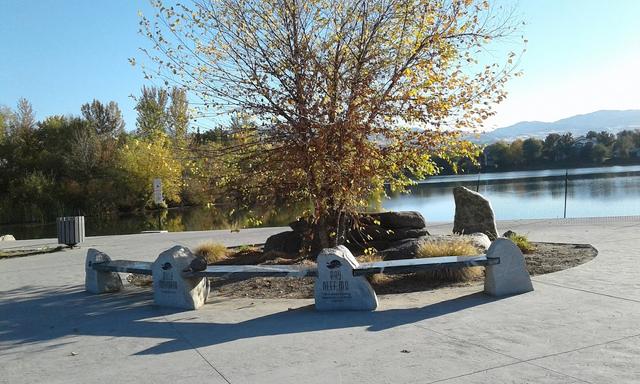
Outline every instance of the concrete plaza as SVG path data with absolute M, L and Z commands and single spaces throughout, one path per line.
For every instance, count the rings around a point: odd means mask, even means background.
M 153 261 L 160 252 L 176 244 L 192 247 L 208 239 L 231 245 L 261 242 L 283 228 L 250 229 L 236 233 L 218 231 L 91 237 L 78 249 L 50 254 L 0 260 L 0 383 L 195 383 L 514 383 L 640 383 L 640 217 L 559 220 L 535 220 L 498 222 L 500 232 L 510 229 L 527 235 L 534 241 L 590 243 L 598 249 L 599 255 L 589 263 L 564 271 L 533 278 L 535 292 L 496 300 L 481 293 L 481 285 L 380 297 L 381 307 L 375 312 L 317 313 L 310 300 L 225 299 L 211 293 L 208 304 L 198 311 L 177 311 L 153 306 L 151 290 L 131 287 L 117 294 L 90 295 L 84 292 L 84 260 L 87 248 L 94 247 L 116 258 Z M 34 246 L 56 242 L 52 239 L 0 243 L 0 248 Z M 427 226 L 431 233 L 450 233 L 452 223 L 438 223 Z

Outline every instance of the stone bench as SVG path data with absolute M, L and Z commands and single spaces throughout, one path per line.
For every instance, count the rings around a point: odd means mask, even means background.
M 444 268 L 458 268 L 476 266 L 486 266 L 484 292 L 494 296 L 502 296 L 523 293 L 533 290 L 522 253 L 509 239 L 500 238 L 493 242 L 486 255 L 458 257 L 454 256 L 417 259 L 407 259 L 360 264 L 345 246 L 322 250 L 317 260 L 318 267 L 266 265 L 262 266 L 248 265 L 227 265 L 209 266 L 203 271 L 186 271 L 195 257 L 187 248 L 176 246 L 160 254 L 155 262 L 145 262 L 122 260 L 112 260 L 105 254 L 94 249 L 88 250 L 85 268 L 86 276 L 85 287 L 88 292 L 99 293 L 118 291 L 124 288 L 119 273 L 134 273 L 153 276 L 154 302 L 159 305 L 188 309 L 197 309 L 205 303 L 209 293 L 209 277 L 233 277 L 240 278 L 263 277 L 315 277 L 315 305 L 318 310 L 375 310 L 378 305 L 378 298 L 365 276 L 378 273 L 401 274 Z

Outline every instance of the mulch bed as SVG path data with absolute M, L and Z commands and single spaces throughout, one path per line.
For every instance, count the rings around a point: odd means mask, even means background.
M 293 299 L 308 298 L 313 298 L 314 278 L 254 278 L 246 280 L 211 279 L 212 287 L 216 296 L 256 298 L 289 298 Z M 554 272 L 570 268 L 591 261 L 597 254 L 597 250 L 589 244 L 570 244 L 534 242 L 536 249 L 531 253 L 525 255 L 528 271 L 532 276 Z M 445 287 L 467 286 L 482 281 L 482 277 L 468 282 L 453 282 L 435 281 L 428 279 L 421 273 L 413 274 L 385 276 L 372 279 L 371 283 L 378 294 L 391 294 L 430 290 Z M 225 263 L 248 264 L 250 260 L 245 256 L 240 260 L 226 260 Z M 275 264 L 280 262 L 289 264 L 290 262 L 283 260 L 273 260 L 267 263 Z

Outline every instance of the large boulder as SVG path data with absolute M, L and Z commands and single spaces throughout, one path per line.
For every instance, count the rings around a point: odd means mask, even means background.
M 426 223 L 424 217 L 419 212 L 411 211 L 400 211 L 396 212 L 384 212 L 363 214 L 362 221 L 366 224 L 375 224 L 387 229 L 407 229 L 411 228 L 416 229 L 421 229 L 425 227 Z
M 492 240 L 496 239 L 498 235 L 494 214 L 490 202 L 480 194 L 461 186 L 453 188 L 454 199 L 456 207 L 453 232 L 459 234 L 470 234 L 478 232 L 486 234 Z
M 263 249 L 263 253 L 274 252 L 278 252 L 290 255 L 298 255 L 302 246 L 303 238 L 301 234 L 293 231 L 286 231 L 271 236 L 267 239 Z
M 356 230 L 352 230 L 354 237 L 366 242 L 379 241 L 395 241 L 413 238 L 418 238 L 428 234 L 427 228 L 394 228 L 396 229 L 387 228 L 377 225 L 365 225 Z
M 411 239 L 406 239 L 395 242 L 390 244 L 388 248 L 381 251 L 380 254 L 384 260 L 389 260 L 408 259 L 415 258 L 418 252 L 420 245 L 424 240 L 424 238 L 413 238 Z

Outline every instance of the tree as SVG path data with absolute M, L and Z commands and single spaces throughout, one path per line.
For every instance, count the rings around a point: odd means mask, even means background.
M 111 101 L 106 105 L 95 99 L 90 103 L 86 103 L 81 106 L 81 113 L 84 118 L 99 136 L 117 137 L 124 131 L 125 125 L 121 112 L 116 102 Z
M 156 87 L 150 87 L 142 86 L 142 94 L 138 100 L 135 108 L 138 113 L 136 122 L 138 135 L 145 137 L 151 136 L 156 133 L 166 133 L 167 129 L 168 119 L 166 109 L 169 100 L 167 91 Z
M 560 155 L 558 151 L 558 143 L 561 137 L 562 136 L 556 133 L 552 133 L 547 135 L 544 141 L 543 146 L 543 153 L 547 160 L 551 161 L 555 161 L 560 160 Z
M 606 131 L 602 131 L 597 134 L 596 139 L 598 143 L 603 145 L 606 147 L 611 147 L 614 143 L 616 139 L 616 136 L 612 133 Z
M 534 138 L 528 138 L 523 141 L 522 145 L 522 149 L 525 163 L 529 166 L 536 164 L 540 159 L 542 155 L 543 143 L 541 140 Z
M 173 139 L 178 148 L 184 149 L 186 145 L 189 122 L 190 117 L 188 107 L 187 95 L 185 89 L 176 87 L 173 87 L 170 92 L 171 102 L 168 108 L 168 133 Z
M 35 114 L 31 104 L 28 100 L 24 98 L 20 98 L 17 105 L 17 109 L 15 113 L 15 125 L 14 130 L 18 135 L 22 135 L 36 128 L 36 124 Z
M 179 203 L 182 184 L 182 168 L 180 163 L 174 156 L 169 138 L 163 133 L 157 133 L 152 137 L 148 137 L 141 139 L 130 137 L 118 151 L 118 167 L 123 172 L 122 176 L 127 187 L 129 201 L 127 205 L 133 208 L 143 208 L 151 205 L 153 179 L 160 178 L 163 184 L 163 195 L 167 201 Z
M 603 144 L 599 143 L 595 145 L 594 145 L 592 151 L 591 149 L 592 162 L 596 164 L 602 164 L 608 157 L 610 152 L 608 147 Z
M 493 113 L 492 105 L 505 99 L 503 85 L 513 73 L 513 52 L 505 58 L 505 64 L 481 65 L 476 52 L 494 40 L 511 34 L 514 30 L 506 18 L 493 13 L 486 2 L 467 0 L 439 1 L 415 0 L 350 0 L 343 2 L 320 0 L 266 0 L 257 2 L 240 0 L 200 0 L 191 7 L 185 5 L 165 6 L 159 1 L 154 3 L 159 13 L 155 19 L 142 18 L 142 30 L 153 43 L 153 49 L 145 51 L 159 69 L 145 74 L 149 77 L 177 83 L 192 92 L 212 114 L 242 112 L 256 117 L 257 139 L 245 145 L 257 149 L 238 158 L 239 162 L 251 161 L 251 174 L 242 176 L 255 182 L 252 192 L 267 202 L 275 197 L 312 202 L 313 249 L 339 244 L 345 241 L 343 236 L 357 210 L 366 207 L 368 198 L 388 181 L 393 190 L 402 190 L 418 179 L 438 172 L 434 156 L 449 160 L 463 156 L 472 157 L 478 154 L 477 147 L 459 140 L 461 128 L 474 129 Z
M 15 116 L 12 110 L 8 107 L 0 105 L 0 144 L 9 134 L 11 129 L 15 123 Z

